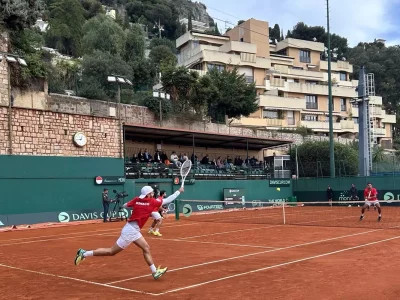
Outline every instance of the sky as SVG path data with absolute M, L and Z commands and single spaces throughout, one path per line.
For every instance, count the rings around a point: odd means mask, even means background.
M 226 27 L 233 27 L 232 23 L 236 25 L 238 20 L 246 20 L 252 18 L 268 21 L 272 28 L 274 24 L 278 23 L 285 33 L 290 29 L 298 22 L 303 22 L 308 25 L 313 26 L 324 26 L 326 29 L 326 0 L 223 0 L 199 0 L 207 6 L 208 14 L 215 19 L 221 32 L 225 31 L 225 21 L 227 21 Z M 350 46 L 356 46 L 360 41 L 367 42 L 373 42 L 375 38 L 381 38 L 387 40 L 386 44 L 390 46 L 400 44 L 400 18 L 396 17 L 400 14 L 400 0 L 330 0 L 330 23 L 331 33 L 335 33 L 347 38 Z

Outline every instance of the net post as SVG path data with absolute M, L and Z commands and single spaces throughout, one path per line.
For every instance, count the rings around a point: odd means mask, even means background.
M 177 199 L 173 201 L 175 201 L 175 219 L 178 220 L 179 220 L 179 212 L 180 200 Z
M 283 223 L 285 226 L 286 222 L 285 209 L 285 201 L 282 202 L 283 210 Z

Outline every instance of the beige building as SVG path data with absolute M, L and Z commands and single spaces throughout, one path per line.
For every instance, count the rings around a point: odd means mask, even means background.
M 258 96 L 259 110 L 247 117 L 232 120 L 231 126 L 239 126 L 263 129 L 295 128 L 302 126 L 310 128 L 316 133 L 326 136 L 329 132 L 328 113 L 328 62 L 320 58 L 325 49 L 323 43 L 288 38 L 276 44 L 271 42 L 268 37 L 269 27 L 268 22 L 251 19 L 227 32 L 225 36 L 217 36 L 191 31 L 177 39 L 176 44 L 178 51 L 178 64 L 204 74 L 211 68 L 237 67 L 239 72 L 244 75 L 249 82 L 255 82 Z M 358 108 L 350 101 L 357 96 L 356 88 L 359 82 L 350 79 L 354 67 L 346 61 L 332 61 L 332 79 L 333 111 L 334 121 L 333 128 L 335 137 L 345 134 L 355 136 L 358 131 Z M 383 140 L 392 140 L 392 125 L 396 120 L 396 115 L 387 115 L 382 107 L 382 98 L 378 96 L 372 96 L 370 103 L 371 120 L 374 138 L 379 144 Z

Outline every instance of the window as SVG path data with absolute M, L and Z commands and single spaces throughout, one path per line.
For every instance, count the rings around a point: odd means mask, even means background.
M 332 99 L 332 111 L 334 111 L 334 99 Z M 327 108 L 329 112 L 329 98 L 328 96 L 327 103 Z
M 210 71 L 214 68 L 218 70 L 219 72 L 223 71 L 225 67 L 222 65 L 212 64 L 208 63 L 207 66 L 208 71 Z
M 317 96 L 313 95 L 306 95 L 306 109 L 318 109 L 318 107 Z
M 307 63 L 311 63 L 310 51 L 304 50 L 300 50 L 300 62 Z
M 263 118 L 274 119 L 278 119 L 278 111 L 264 110 L 263 111 Z
M 359 122 L 359 121 L 358 117 L 354 117 L 351 119 L 353 119 L 355 124 L 358 124 Z
M 294 112 L 292 111 L 287 111 L 287 119 L 288 125 L 295 125 L 295 123 Z
M 347 111 L 346 99 L 345 98 L 342 98 L 340 99 L 341 111 Z
M 306 84 L 317 85 L 318 83 L 319 82 L 306 80 L 305 82 Z
M 305 121 L 318 121 L 318 115 L 303 115 L 302 120 Z
M 347 81 L 347 74 L 342 72 L 338 73 L 340 74 L 340 81 Z

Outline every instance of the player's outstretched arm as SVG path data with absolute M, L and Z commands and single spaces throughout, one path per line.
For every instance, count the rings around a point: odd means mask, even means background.
M 168 197 L 164 199 L 163 200 L 162 206 L 163 205 L 165 205 L 170 203 L 176 199 L 180 194 L 180 193 L 184 192 L 184 188 L 181 187 L 180 189 L 173 194 Z

